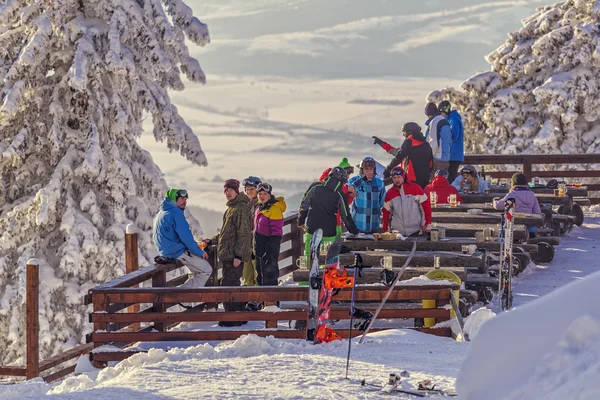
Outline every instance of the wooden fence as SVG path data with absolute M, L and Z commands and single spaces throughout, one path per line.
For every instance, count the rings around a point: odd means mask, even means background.
M 51 369 L 58 367 L 67 362 L 82 355 L 90 352 L 93 348 L 93 344 L 82 344 L 60 354 L 51 357 L 45 360 L 40 362 L 39 353 L 39 262 L 35 259 L 31 259 L 27 262 L 26 271 L 26 340 L 27 344 L 26 353 L 26 366 L 0 366 L 0 376 L 8 376 L 23 377 L 27 379 L 32 379 L 41 376 L 47 382 L 55 381 L 71 373 L 75 370 L 75 365 L 70 365 L 59 369 L 51 373 L 41 374 Z
M 515 172 L 522 172 L 530 179 L 534 177 L 562 179 L 579 178 L 600 178 L 600 170 L 596 169 L 580 170 L 558 170 L 557 166 L 568 166 L 576 164 L 600 164 L 600 154 L 554 154 L 544 155 L 523 154 L 519 155 L 465 155 L 465 164 L 480 165 L 495 165 L 508 166 L 521 165 L 521 170 L 500 171 L 486 170 L 486 174 L 498 179 L 505 179 L 510 178 Z M 588 190 L 595 193 L 600 191 L 600 184 L 596 183 L 584 183 Z M 590 198 L 593 204 L 600 203 L 600 194 Z M 541 168 L 533 169 L 533 166 L 541 166 Z

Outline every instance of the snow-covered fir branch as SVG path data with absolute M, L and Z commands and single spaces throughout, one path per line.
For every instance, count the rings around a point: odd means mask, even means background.
M 150 236 L 153 217 L 166 190 L 166 183 L 149 153 L 138 146 L 136 140 L 142 133 L 142 120 L 147 113 L 152 117 L 154 137 L 199 166 L 208 163 L 198 139 L 171 103 L 168 90 L 183 90 L 182 73 L 190 81 L 204 83 L 206 79 L 198 61 L 189 55 L 186 40 L 202 47 L 210 42 L 207 26 L 193 16 L 191 9 L 182 0 L 54 0 L 50 1 L 6 0 L 0 2 L 0 159 L 0 363 L 21 362 L 25 346 L 24 324 L 25 262 L 32 257 L 40 259 L 41 298 L 40 302 L 42 358 L 83 342 L 88 329 L 82 298 L 89 288 L 124 274 L 124 236 L 126 224 L 133 223 L 138 227 L 140 242 L 140 261 L 143 266 L 156 254 Z
M 600 26 L 597 21 L 600 14 L 600 0 L 567 0 L 554 5 L 538 8 L 536 13 L 522 21 L 523 26 L 519 31 L 510 33 L 506 42 L 486 57 L 492 71 L 480 73 L 466 80 L 459 89 L 449 88 L 432 92 L 427 99 L 434 101 L 448 99 L 462 113 L 465 126 L 466 151 L 472 153 L 500 153 L 507 154 L 530 153 L 546 154 L 555 153 L 600 153 L 600 82 L 597 72 L 600 62 Z

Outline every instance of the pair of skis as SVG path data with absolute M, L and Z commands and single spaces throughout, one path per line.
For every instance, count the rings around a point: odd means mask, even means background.
M 499 311 L 504 311 L 509 310 L 512 306 L 513 295 L 512 294 L 512 286 L 513 264 L 512 254 L 513 244 L 513 232 L 515 205 L 515 199 L 510 198 L 505 200 L 505 209 L 502 218 L 502 226 L 500 235 L 501 251 L 501 264 L 499 270 Z
M 312 236 L 310 247 L 311 253 L 311 267 L 309 275 L 309 291 L 307 333 L 307 340 L 312 341 L 316 344 L 340 339 L 342 338 L 326 325 L 329 320 L 331 299 L 336 292 L 343 288 L 353 288 L 353 293 L 351 307 L 351 317 L 355 316 L 357 311 L 354 307 L 354 296 L 356 272 L 354 277 L 347 276 L 346 269 L 340 266 L 339 257 L 343 244 L 343 239 L 336 240 L 330 247 L 327 254 L 325 268 L 322 281 L 319 276 L 319 262 L 318 255 L 321 242 L 323 238 L 322 230 L 318 229 Z M 384 305 L 412 259 L 416 251 L 416 242 L 414 242 L 412 249 L 405 263 L 390 285 L 388 290 L 373 316 L 367 313 L 369 320 L 367 325 L 359 342 L 362 343 Z M 358 324 L 364 326 L 365 320 Z M 321 296 L 318 295 L 321 289 Z M 355 266 L 355 270 L 360 266 Z

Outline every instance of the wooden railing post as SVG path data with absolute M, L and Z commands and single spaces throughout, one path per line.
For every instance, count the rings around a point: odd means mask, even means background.
M 292 245 L 291 243 L 292 249 L 292 266 L 297 269 L 297 261 L 300 256 L 304 254 L 303 235 L 304 231 L 297 226 L 296 220 L 293 220 L 291 224 L 291 232 L 295 233 L 293 234 L 291 239 Z
M 27 362 L 26 367 L 26 378 L 29 380 L 39 376 L 39 261 L 36 259 L 31 259 L 27 261 L 26 270 L 26 330 L 27 328 L 26 340 L 27 344 L 26 357 Z
M 532 178 L 532 163 L 528 158 L 524 158 L 523 160 L 522 167 L 522 173 L 526 175 L 526 176 L 530 181 Z
M 126 228 L 125 243 L 125 260 L 126 274 L 128 274 L 137 271 L 139 267 L 138 250 L 138 232 L 136 226 L 133 224 L 128 224 Z M 140 311 L 140 304 L 135 304 L 128 307 L 127 312 L 132 313 L 136 313 Z M 130 326 L 130 330 L 140 330 L 140 325 L 138 322 Z M 135 285 L 132 287 L 139 287 L 139 285 Z
M 166 287 L 166 271 L 162 270 L 163 271 L 159 271 L 152 276 L 152 287 Z M 166 306 L 164 302 L 158 303 L 153 303 L 153 312 L 158 313 L 162 313 L 166 312 Z M 166 324 L 163 322 L 157 322 L 154 324 L 156 330 L 160 332 L 166 332 Z

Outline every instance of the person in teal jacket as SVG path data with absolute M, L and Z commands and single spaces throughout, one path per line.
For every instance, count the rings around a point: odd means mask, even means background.
M 193 275 L 180 287 L 200 287 L 205 285 L 212 273 L 212 267 L 207 260 L 208 256 L 199 246 L 193 236 L 188 223 L 183 214 L 187 203 L 188 195 L 187 191 L 182 189 L 170 189 L 167 193 L 153 222 L 153 241 L 160 255 L 164 258 L 176 259 L 189 268 Z
M 461 115 L 455 110 L 451 110 L 451 103 L 446 100 L 439 103 L 438 108 L 441 114 L 449 123 L 451 130 L 451 145 L 448 172 L 450 173 L 448 178 L 450 182 L 454 181 L 458 175 L 459 166 L 464 162 L 464 129 Z

